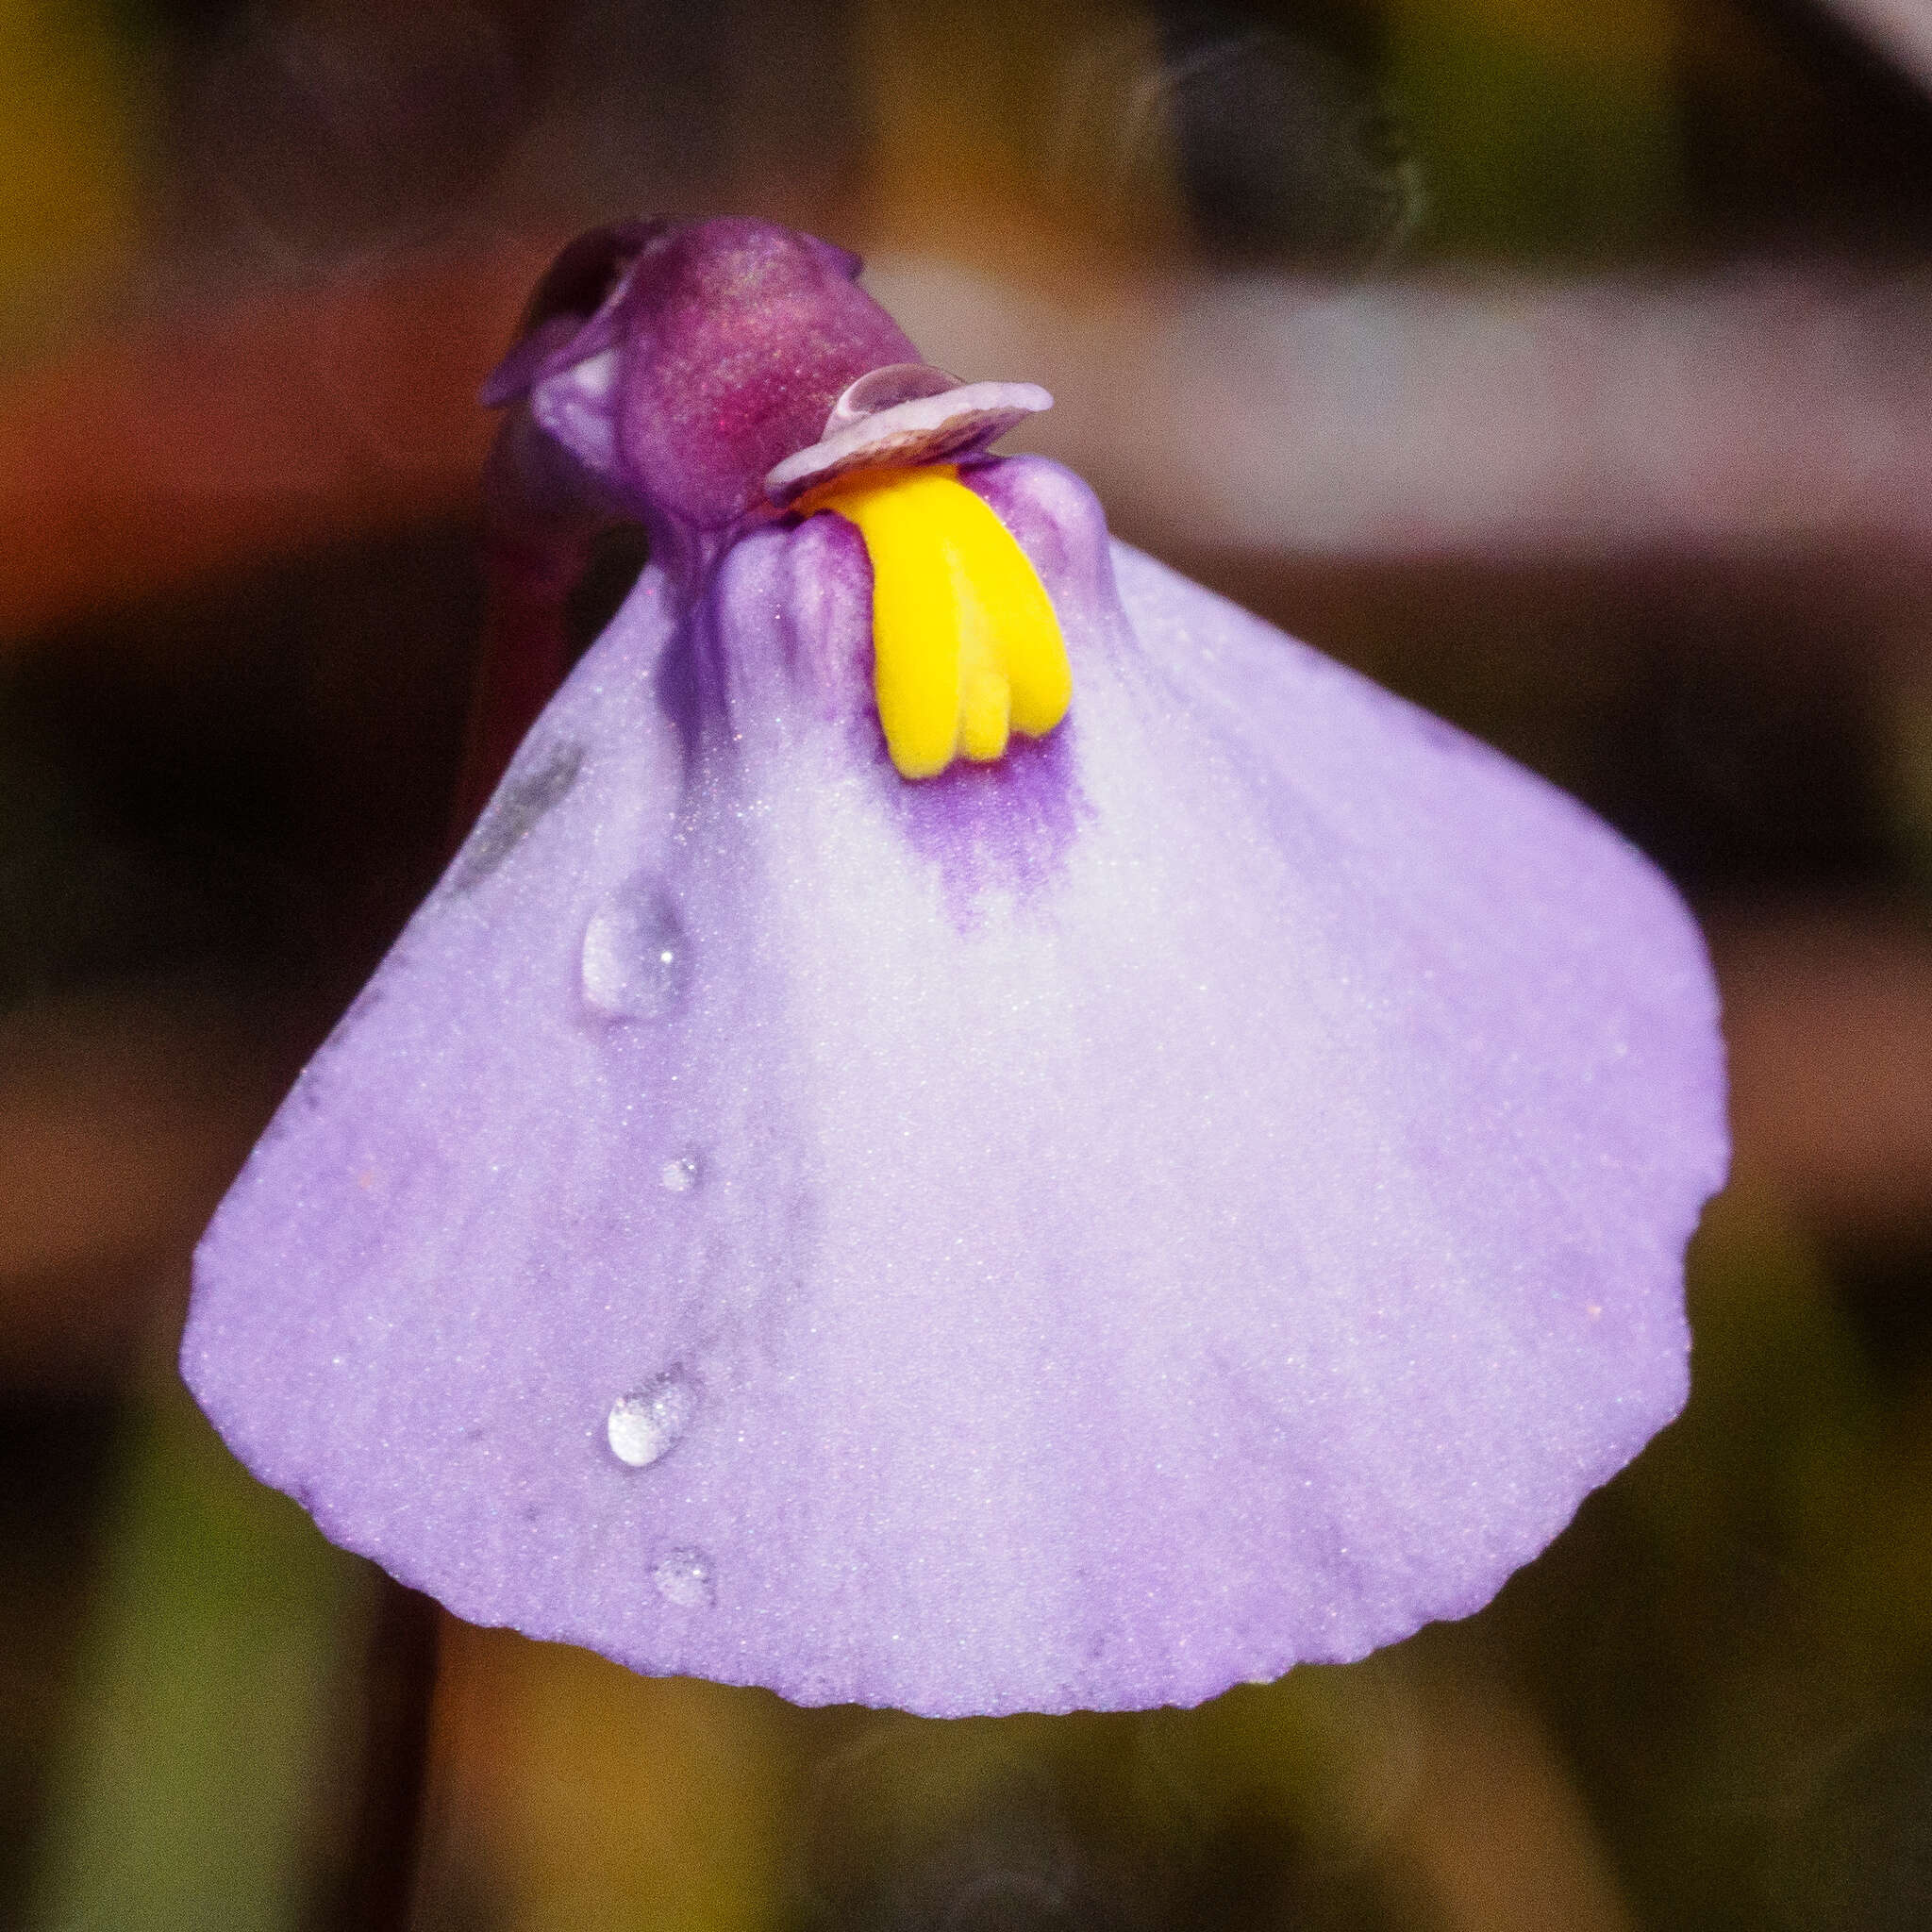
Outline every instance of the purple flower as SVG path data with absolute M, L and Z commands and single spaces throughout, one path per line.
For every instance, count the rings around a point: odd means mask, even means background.
M 1063 469 L 983 449 L 1040 391 L 938 376 L 857 286 L 850 257 L 760 224 L 606 230 L 564 255 L 490 397 L 511 406 L 506 471 L 540 511 L 572 504 L 646 518 L 658 561 L 536 725 L 449 872 L 285 1104 L 200 1244 L 183 1374 L 242 1460 L 308 1507 L 325 1532 L 473 1620 L 590 1645 L 629 1665 L 939 1714 L 1190 1704 L 1306 1659 L 1342 1659 L 1480 1605 L 1679 1408 L 1686 1388 L 1683 1246 L 1726 1160 L 1714 990 L 1697 933 L 1669 885 L 1614 833 L 1538 778 L 1108 537 L 1095 498 Z M 1009 741 L 908 780 L 881 729 L 889 549 L 858 513 L 799 515 L 853 481 L 939 463 L 1015 539 L 1049 596 L 1073 681 L 1070 708 Z

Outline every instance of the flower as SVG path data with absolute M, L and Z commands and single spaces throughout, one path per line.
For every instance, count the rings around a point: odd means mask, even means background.
M 543 515 L 572 504 L 648 521 L 654 564 L 537 724 L 451 869 L 288 1099 L 200 1243 L 182 1372 L 238 1455 L 342 1541 L 472 1620 L 589 1645 L 632 1666 L 939 1714 L 1190 1704 L 1306 1659 L 1344 1659 L 1485 1602 L 1680 1407 L 1687 1384 L 1682 1250 L 1726 1158 L 1714 991 L 1698 934 L 1668 884 L 1618 836 L 1542 781 L 1108 537 L 1086 486 L 1049 461 L 983 454 L 996 428 L 1044 396 L 928 373 L 837 251 L 758 223 L 604 230 L 561 258 L 488 397 L 510 407 L 504 471 Z M 887 737 L 888 582 L 947 575 L 914 676 L 951 692 L 958 758 L 909 778 Z M 1032 577 L 1071 680 L 1058 723 L 985 637 Z M 998 748 L 962 686 L 1004 675 L 1016 729 Z M 945 499 L 937 523 L 850 494 L 904 486 Z

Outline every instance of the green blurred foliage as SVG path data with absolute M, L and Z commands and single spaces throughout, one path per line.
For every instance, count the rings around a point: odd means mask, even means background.
M 1674 10 L 1663 0 L 1624 0 L 1580 8 L 1562 0 L 1393 0 L 1387 13 L 1391 85 L 1428 184 L 1430 244 L 1451 254 L 1597 258 L 1657 245 L 1680 212 L 1678 72 L 1674 56 Z
M 343 1806 L 355 1784 L 353 1669 L 359 1658 L 371 1583 L 365 1567 L 330 1547 L 297 1506 L 250 1480 L 178 1386 L 164 1386 L 125 1412 L 117 1480 L 104 1537 L 104 1569 L 90 1602 L 28 1924 L 136 1932 L 279 1932 L 301 1925 L 340 1851 Z

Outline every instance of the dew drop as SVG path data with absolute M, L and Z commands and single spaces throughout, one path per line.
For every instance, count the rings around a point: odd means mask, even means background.
M 688 1193 L 696 1188 L 702 1175 L 702 1165 L 699 1156 L 693 1151 L 689 1151 L 664 1162 L 660 1170 L 660 1185 L 665 1191 L 679 1194 Z
M 535 769 L 508 785 L 490 808 L 466 846 L 454 879 L 456 891 L 470 892 L 496 871 L 536 825 L 569 792 L 580 774 L 584 758 L 583 746 L 566 742 L 556 747 Z
M 851 384 L 836 401 L 823 431 L 826 438 L 855 425 L 880 411 L 912 400 L 933 396 L 962 386 L 958 377 L 935 366 L 913 363 L 899 363 L 874 369 Z
M 582 945 L 581 976 L 584 998 L 594 1012 L 612 1020 L 659 1021 L 670 1016 L 681 1003 L 691 980 L 690 943 L 674 900 L 661 886 L 654 882 L 634 882 L 613 893 L 588 922 Z
M 681 1547 L 669 1552 L 654 1565 L 653 1581 L 659 1594 L 668 1602 L 681 1607 L 709 1607 L 715 1600 L 714 1568 L 708 1557 L 698 1548 Z
M 612 1404 L 607 1421 L 608 1444 L 619 1460 L 633 1468 L 648 1467 L 667 1455 L 684 1436 L 696 1413 L 699 1394 L 680 1367 L 674 1367 L 636 1392 L 622 1397 Z

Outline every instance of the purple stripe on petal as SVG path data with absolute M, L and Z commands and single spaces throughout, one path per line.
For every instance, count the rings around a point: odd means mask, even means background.
M 971 923 L 979 901 L 990 892 L 1021 894 L 1044 889 L 1075 835 L 1083 810 L 1073 741 L 1078 726 L 1072 720 L 1041 741 L 1015 736 L 1003 757 L 988 764 L 957 763 L 936 777 L 914 786 L 899 782 L 884 787 L 908 849 L 924 856 L 941 875 L 959 922 Z

